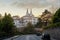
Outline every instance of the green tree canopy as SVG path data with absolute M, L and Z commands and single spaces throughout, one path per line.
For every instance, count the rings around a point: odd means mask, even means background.
M 42 23 L 41 20 L 42 22 L 41 18 L 38 18 L 38 21 L 36 25 L 35 26 L 35 27 L 40 28 L 42 27 Z
M 27 24 L 27 25 L 25 29 L 24 30 L 25 33 L 32 33 L 34 31 L 34 27 L 30 22 L 28 23 Z
M 55 13 L 52 19 L 52 24 L 51 24 L 47 26 L 43 28 L 45 29 L 54 28 L 58 28 L 59 27 L 60 29 L 60 7 Z
M 59 8 L 54 15 L 53 19 L 53 23 L 55 23 L 60 22 L 60 8 Z
M 3 31 L 7 33 L 12 33 L 13 31 L 14 25 L 13 20 L 10 14 L 6 15 L 8 14 L 6 12 L 5 15 L 2 20 L 3 25 L 2 28 L 3 26 L 2 31 Z
M 2 31 L 2 20 L 0 18 L 0 31 Z

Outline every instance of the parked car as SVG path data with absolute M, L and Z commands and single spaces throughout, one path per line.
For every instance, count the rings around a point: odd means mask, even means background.
M 36 33 L 37 36 L 41 36 L 43 34 L 39 32 Z
M 50 34 L 47 33 L 45 34 L 42 35 L 42 40 L 51 40 Z

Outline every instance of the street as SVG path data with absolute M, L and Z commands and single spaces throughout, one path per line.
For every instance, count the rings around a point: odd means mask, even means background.
M 16 37 L 12 38 L 14 37 L 11 38 L 5 39 L 3 40 L 41 40 L 41 36 L 33 35 L 24 35 Z

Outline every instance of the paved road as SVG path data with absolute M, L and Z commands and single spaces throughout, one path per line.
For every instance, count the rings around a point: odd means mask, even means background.
M 41 36 L 31 35 L 21 35 L 23 36 L 18 36 L 18 37 L 11 39 L 13 38 L 4 39 L 7 40 L 41 40 Z
M 41 37 L 43 36 L 31 35 L 23 35 L 19 36 L 20 35 L 12 37 L 11 38 L 5 39 L 3 40 L 42 40 Z M 52 38 L 51 40 L 56 40 Z

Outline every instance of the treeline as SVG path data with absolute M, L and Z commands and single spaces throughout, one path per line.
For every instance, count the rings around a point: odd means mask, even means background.
M 4 13 L 6 14 L 2 17 L 0 14 L 0 38 L 3 37 L 9 37 L 15 35 L 17 31 L 16 26 L 15 28 L 13 20 L 10 14 Z

